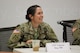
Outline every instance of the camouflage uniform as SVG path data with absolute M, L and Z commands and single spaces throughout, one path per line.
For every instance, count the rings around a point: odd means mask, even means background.
M 35 32 L 34 28 L 32 26 L 31 22 L 27 22 L 25 23 L 24 23 L 17 27 L 16 28 L 13 32 L 8 42 L 8 46 L 11 48 L 19 47 L 17 48 L 25 47 L 29 48 L 32 47 L 32 44 L 26 44 L 25 42 L 29 40 L 34 39 L 32 40 L 36 39 L 40 40 L 40 45 L 41 47 L 45 47 L 45 44 L 48 42 L 57 42 L 58 40 L 54 32 L 51 27 L 47 24 L 43 22 L 44 23 L 41 23 L 38 27 L 37 32 Z M 15 31 L 16 29 L 16 33 L 14 33 Z
M 74 27 L 77 28 L 73 33 L 74 41 L 73 40 L 73 45 L 80 45 L 80 19 L 79 19 L 74 23 L 73 27 L 74 29 Z

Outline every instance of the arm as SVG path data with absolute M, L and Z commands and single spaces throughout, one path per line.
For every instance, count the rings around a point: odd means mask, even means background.
M 16 47 L 19 47 L 27 45 L 25 43 L 25 42 L 22 41 L 20 42 L 22 34 L 22 30 L 20 26 L 16 27 L 16 28 L 13 32 L 8 42 L 8 47 L 12 49 Z
M 73 35 L 74 39 L 73 44 L 75 44 L 80 45 L 80 20 L 77 20 L 74 24 L 72 30 Z
M 47 45 L 46 44 L 46 43 L 53 42 L 58 42 L 58 40 L 54 32 L 50 26 L 48 26 L 50 25 L 46 26 L 44 30 L 45 30 L 46 39 L 45 40 L 41 40 L 42 47 L 43 46 Z

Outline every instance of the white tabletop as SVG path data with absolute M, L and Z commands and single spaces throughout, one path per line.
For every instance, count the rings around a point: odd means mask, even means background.
M 80 46 L 76 45 L 75 46 L 73 45 L 72 44 L 70 48 L 72 49 L 69 51 L 63 51 L 59 52 L 61 51 L 54 52 L 56 51 L 52 52 L 47 52 L 46 49 L 47 48 L 39 48 L 39 52 L 33 52 L 33 49 L 31 48 L 15 48 L 13 51 L 14 53 L 80 53 Z

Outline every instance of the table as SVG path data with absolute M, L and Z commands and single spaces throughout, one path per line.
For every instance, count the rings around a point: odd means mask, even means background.
M 40 47 L 39 52 L 33 52 L 33 49 L 31 48 L 15 48 L 13 51 L 13 53 L 76 53 L 80 53 L 80 46 L 76 45 L 71 45 L 70 47 L 70 51 L 57 52 L 53 51 L 55 52 L 47 52 L 46 49 L 47 48 L 41 48 Z
M 12 52 L 8 52 L 0 51 L 0 53 L 14 53 Z

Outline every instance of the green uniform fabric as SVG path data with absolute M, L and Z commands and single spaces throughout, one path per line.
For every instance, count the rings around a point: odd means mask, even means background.
M 79 19 L 74 23 L 73 28 L 76 27 L 77 29 L 73 32 L 74 42 L 73 40 L 73 45 L 80 45 L 80 19 Z
M 48 24 L 44 22 L 39 25 L 37 29 L 34 29 L 32 26 L 31 22 L 28 22 L 24 23 L 17 27 L 16 27 L 15 31 L 16 30 L 19 32 L 17 33 L 12 33 L 12 34 L 8 42 L 8 46 L 11 48 L 18 48 L 16 47 L 20 48 L 18 47 L 24 47 L 31 48 L 32 46 L 32 44 L 28 44 L 24 43 L 28 40 L 32 40 L 31 39 L 33 40 L 38 39 L 36 40 L 40 40 L 40 45 L 41 47 L 45 47 L 45 44 L 48 42 L 58 42 L 58 40 L 54 32 L 50 26 L 49 24 L 48 26 Z

